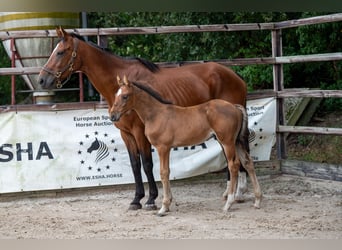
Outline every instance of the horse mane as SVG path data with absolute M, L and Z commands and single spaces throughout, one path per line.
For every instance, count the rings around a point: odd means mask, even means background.
M 116 55 L 109 49 L 98 45 L 92 42 L 87 42 L 84 37 L 80 35 L 75 33 L 71 33 L 71 36 L 80 40 L 86 42 L 94 47 L 95 47 L 106 52 L 110 53 L 110 54 L 122 59 L 126 60 L 137 61 L 153 73 L 155 73 L 159 71 L 160 69 L 160 67 L 154 63 L 145 59 L 137 57 L 123 57 Z
M 166 100 L 156 91 L 150 87 L 145 85 L 140 84 L 142 83 L 132 82 L 132 84 L 142 90 L 148 94 L 153 97 L 160 102 L 164 104 L 174 104 L 170 101 Z
M 84 37 L 76 33 L 72 32 L 70 35 L 73 37 L 83 41 L 86 41 Z
M 148 69 L 153 73 L 158 72 L 160 69 L 160 67 L 154 63 L 145 59 L 137 57 L 128 57 L 125 59 L 132 60 L 136 60 Z

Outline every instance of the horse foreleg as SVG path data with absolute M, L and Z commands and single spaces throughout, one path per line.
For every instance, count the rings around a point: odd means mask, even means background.
M 141 170 L 140 156 L 138 150 L 137 145 L 133 136 L 130 134 L 122 130 L 120 130 L 121 136 L 127 148 L 131 165 L 134 177 L 136 190 L 135 192 L 135 196 L 132 202 L 130 203 L 129 210 L 134 210 L 141 209 L 142 207 L 140 200 L 145 196 L 145 192 L 143 183 L 142 179 Z
M 163 216 L 169 211 L 172 199 L 172 195 L 170 185 L 169 177 L 170 173 L 169 164 L 170 149 L 165 147 L 161 147 L 157 149 L 159 150 L 158 151 L 160 162 L 160 175 L 163 188 L 163 197 L 162 206 L 158 213 L 159 216 Z
M 146 138 L 143 144 L 144 145 L 139 145 L 139 150 L 141 153 L 141 155 L 144 171 L 148 181 L 149 187 L 149 197 L 144 207 L 148 210 L 155 210 L 158 208 L 155 204 L 155 200 L 158 196 L 158 189 L 154 178 L 153 171 L 153 162 L 151 149 L 151 145 Z

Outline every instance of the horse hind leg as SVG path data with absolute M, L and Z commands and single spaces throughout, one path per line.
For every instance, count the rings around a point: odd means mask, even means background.
M 248 188 L 247 187 L 247 176 L 246 171 L 240 163 L 240 168 L 238 174 L 238 178 L 236 191 L 235 196 L 235 201 L 240 202 L 240 203 L 245 201 L 244 200 L 243 194 L 247 192 Z M 227 168 L 227 186 L 222 196 L 223 200 L 227 200 L 230 183 L 230 176 L 228 166 Z
M 230 175 L 230 179 L 229 184 L 227 195 L 227 200 L 223 209 L 224 211 L 228 211 L 231 207 L 235 200 L 235 193 L 237 185 L 238 177 L 239 164 L 240 164 L 238 157 L 236 157 L 235 152 L 235 147 L 231 147 L 223 146 L 226 157 L 228 163 L 228 167 Z
M 241 162 L 247 171 L 250 177 L 253 186 L 255 198 L 254 208 L 260 208 L 261 198 L 262 200 L 262 194 L 260 186 L 256 176 L 255 170 L 252 158 L 250 156 L 242 147 L 241 145 L 237 145 L 237 151 Z

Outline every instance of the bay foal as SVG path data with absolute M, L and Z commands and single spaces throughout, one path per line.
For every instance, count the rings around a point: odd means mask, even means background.
M 247 115 L 243 106 L 239 105 L 234 105 L 226 101 L 218 99 L 211 100 L 203 104 L 187 107 L 182 107 L 167 103 L 152 89 L 140 84 L 128 81 L 125 75 L 122 82 L 118 76 L 117 80 L 120 87 L 116 94 L 114 103 L 110 110 L 110 116 L 112 121 L 117 122 L 127 112 L 131 110 L 135 110 L 145 126 L 145 134 L 152 145 L 156 146 L 160 160 L 160 175 L 163 188 L 163 200 L 161 209 L 157 213 L 162 216 L 169 210 L 172 199 L 169 177 L 170 172 L 169 163 L 170 151 L 172 147 L 195 145 L 204 141 L 214 134 L 217 138 L 223 149 L 227 161 L 231 178 L 227 200 L 223 210 L 227 211 L 233 205 L 240 161 L 250 176 L 254 188 L 255 200 L 254 206 L 259 209 L 261 198 L 261 191 L 256 176 L 252 159 L 244 148 L 244 133 L 247 128 Z

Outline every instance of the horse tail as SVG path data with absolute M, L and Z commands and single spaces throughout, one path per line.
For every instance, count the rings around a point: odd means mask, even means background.
M 245 108 L 241 105 L 235 104 L 236 108 L 240 110 L 241 114 L 242 114 L 241 125 L 236 141 L 236 145 L 237 153 L 242 164 L 244 166 L 248 158 L 247 154 L 249 154 L 250 150 L 249 144 L 249 140 L 248 117 L 247 113 Z

